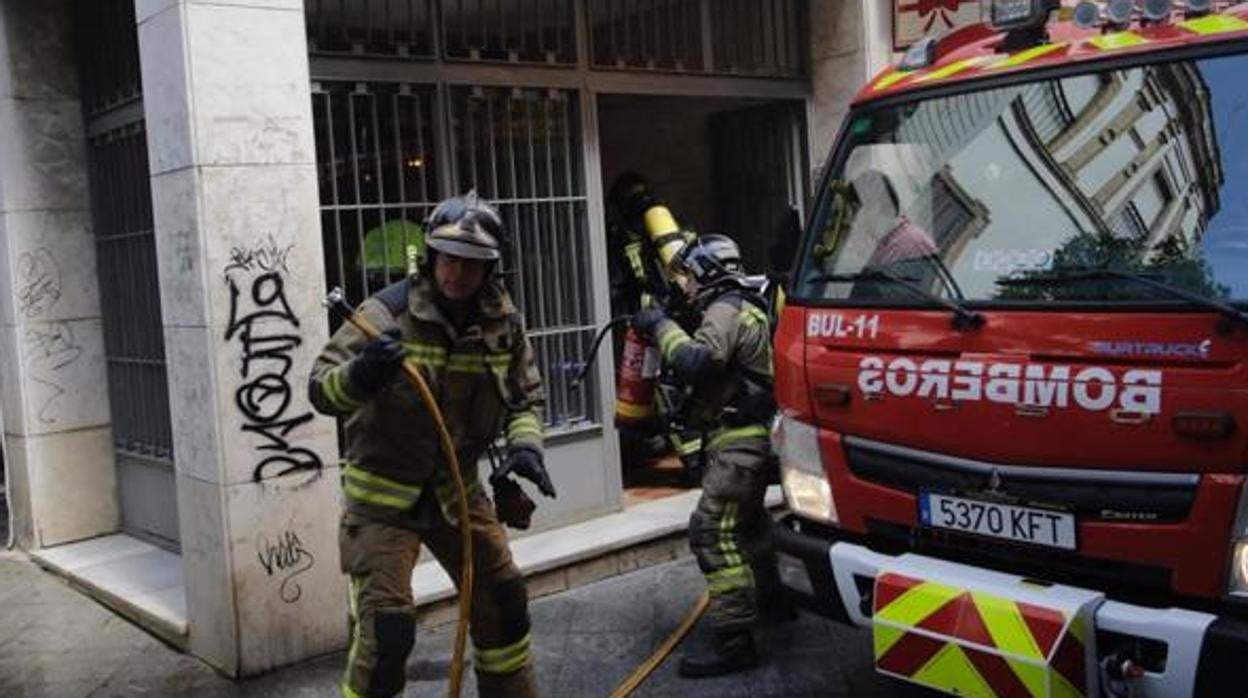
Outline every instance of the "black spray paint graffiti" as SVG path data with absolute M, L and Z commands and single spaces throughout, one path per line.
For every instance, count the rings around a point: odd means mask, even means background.
M 35 400 L 38 405 L 37 416 L 43 424 L 53 424 L 57 421 L 54 410 L 56 402 L 67 393 L 58 376 L 62 370 L 78 361 L 84 350 L 75 340 L 72 327 L 65 321 L 27 326 L 23 338 L 26 351 L 26 361 L 31 381 L 43 390 L 36 391 Z
M 232 247 L 230 254 L 230 260 L 224 270 L 227 275 L 233 270 L 288 273 L 287 260 L 294 245 L 279 246 L 270 234 L 266 243 L 255 248 Z
M 18 298 L 19 309 L 25 318 L 32 318 L 42 315 L 59 300 L 62 294 L 62 274 L 58 262 L 48 249 L 40 247 L 30 252 L 23 253 L 18 260 L 17 271 L 19 279 Z
M 284 574 L 279 589 L 279 595 L 285 603 L 293 603 L 301 598 L 302 590 L 295 578 L 311 569 L 315 563 L 315 557 L 303 545 L 297 534 L 292 531 L 287 531 L 274 541 L 263 535 L 256 540 L 257 556 L 267 575 L 271 577 L 279 573 Z
M 269 477 L 281 477 L 298 471 L 311 472 L 314 479 L 324 467 L 319 455 L 309 449 L 292 446 L 286 437 L 297 427 L 313 420 L 311 411 L 294 417 L 286 414 L 294 398 L 288 375 L 294 363 L 290 353 L 302 344 L 302 337 L 288 330 L 299 328 L 299 321 L 290 309 L 285 293 L 283 277 L 277 271 L 268 271 L 253 279 L 245 296 L 232 276 L 225 276 L 230 294 L 230 320 L 225 335 L 226 341 L 240 341 L 243 353 L 239 374 L 244 381 L 235 394 L 235 403 L 244 417 L 243 432 L 262 435 L 266 440 L 257 448 L 265 457 L 254 467 L 253 478 L 257 483 Z M 241 314 L 244 303 L 253 307 L 249 313 Z

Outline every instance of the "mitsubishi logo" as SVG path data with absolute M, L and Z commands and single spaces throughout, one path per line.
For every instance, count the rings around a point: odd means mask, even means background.
M 988 492 L 1001 493 L 1002 491 L 1002 482 L 998 468 L 993 468 L 990 473 L 987 485 Z

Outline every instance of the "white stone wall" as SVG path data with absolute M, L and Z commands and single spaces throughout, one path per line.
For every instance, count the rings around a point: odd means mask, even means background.
M 833 145 L 836 135 L 853 99 L 864 84 L 892 62 L 892 3 L 884 0 L 813 0 L 810 4 L 811 65 L 812 93 L 808 118 L 811 166 L 816 174 L 820 172 Z
M 339 571 L 336 545 L 339 498 L 335 424 L 314 414 L 306 398 L 306 379 L 313 359 L 328 337 L 323 307 L 324 276 L 302 0 L 232 1 L 136 0 L 162 304 L 168 362 L 180 528 L 187 587 L 190 650 L 231 675 L 247 675 L 346 646 L 346 581 Z
M 26 548 L 44 547 L 112 532 L 120 525 L 111 434 L 93 235 L 89 210 L 84 134 L 73 55 L 69 0 L 14 0 L 0 4 L 0 263 L 0 407 L 3 411 L 10 498 L 17 545 Z

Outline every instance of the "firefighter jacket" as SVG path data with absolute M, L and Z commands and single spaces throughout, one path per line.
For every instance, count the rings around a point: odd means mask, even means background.
M 774 399 L 771 394 L 773 369 L 770 329 L 766 314 L 746 295 L 746 291 L 735 288 L 712 296 L 691 335 L 675 321 L 666 318 L 656 326 L 655 335 L 664 363 L 691 391 L 684 410 L 686 424 L 708 433 L 707 448 L 713 450 L 740 439 L 767 436 L 770 418 L 774 413 Z
M 509 446 L 526 445 L 541 449 L 542 425 L 539 408 L 542 397 L 541 380 L 520 314 L 504 289 L 487 281 L 465 326 L 458 331 L 435 304 L 433 283 L 422 275 L 391 285 L 363 302 L 357 311 L 380 330 L 398 326 L 408 365 L 417 367 L 436 398 L 457 451 L 464 480 L 470 491 L 478 488 L 477 461 L 502 429 Z M 447 521 L 454 521 L 454 492 L 447 459 L 443 453 L 434 420 L 409 382 L 400 376 L 371 401 L 352 394 L 347 378 L 349 364 L 369 340 L 354 326 L 346 322 L 336 333 L 313 364 L 309 387 L 312 404 L 321 413 L 345 418 L 346 461 L 342 468 L 343 489 L 349 510 L 374 519 L 399 521 L 431 488 Z

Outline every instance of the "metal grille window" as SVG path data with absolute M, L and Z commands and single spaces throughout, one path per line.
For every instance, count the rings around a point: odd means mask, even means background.
M 106 348 L 113 435 L 118 452 L 164 460 L 172 460 L 172 442 L 150 188 L 146 139 L 142 122 L 94 137 L 89 140 L 93 212 L 103 312 L 104 343 Z
M 406 57 L 433 57 L 435 53 L 433 28 L 435 7 L 434 0 L 306 0 L 305 8 L 309 48 L 314 53 L 348 53 L 358 55 L 376 55 Z
M 442 0 L 443 37 L 446 57 L 475 60 L 572 64 L 577 62 L 574 29 L 574 0 Z
M 716 0 L 715 9 L 711 14 L 715 72 L 738 73 L 774 76 L 801 76 L 804 71 L 805 36 L 800 33 L 807 13 L 805 0 Z
M 636 68 L 651 70 L 694 71 L 704 70 L 701 0 L 591 0 L 589 7 L 592 30 L 594 65 L 599 67 Z
M 464 88 L 452 88 L 450 111 L 457 185 L 460 190 L 474 189 L 498 206 L 507 224 L 509 239 L 503 274 L 507 286 L 522 309 L 547 390 L 546 418 L 550 426 L 568 428 L 597 420 L 597 386 L 576 389 L 571 382 L 589 348 L 594 332 L 591 281 L 587 263 L 589 252 L 587 202 L 580 154 L 579 117 L 576 93 L 556 90 Z
M 369 84 L 325 83 L 314 93 L 313 100 L 325 257 L 329 286 L 343 286 L 349 298 L 360 299 L 413 272 L 423 249 L 423 221 L 437 200 L 439 190 L 434 142 L 434 89 L 422 86 Z
M 775 77 L 799 77 L 805 74 L 807 0 L 591 0 L 589 7 L 594 67 L 605 68 L 700 72 Z
M 85 113 L 90 117 L 136 99 L 141 96 L 139 56 L 133 4 L 131 0 L 99 0 L 80 4 L 76 7 L 78 14 L 77 49 L 80 55 L 81 95 Z

